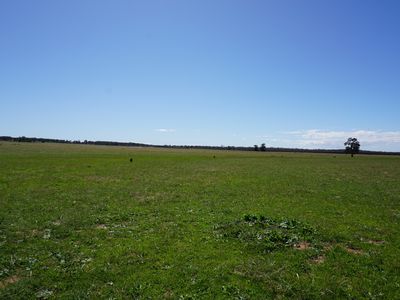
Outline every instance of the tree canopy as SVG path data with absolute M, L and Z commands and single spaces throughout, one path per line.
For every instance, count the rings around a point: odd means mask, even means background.
M 354 155 L 354 154 L 358 153 L 360 149 L 360 142 L 356 139 L 358 138 L 349 137 L 347 141 L 344 143 L 345 147 L 346 153 L 350 153 L 352 158 Z

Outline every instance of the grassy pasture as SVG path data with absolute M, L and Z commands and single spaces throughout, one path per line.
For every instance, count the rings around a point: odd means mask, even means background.
M 101 298 L 122 299 L 263 299 L 267 298 L 310 299 L 329 298 L 370 299 L 400 299 L 400 156 L 357 156 L 306 154 L 149 149 L 79 145 L 4 143 L 0 143 L 0 299 L 60 298 L 69 299 Z

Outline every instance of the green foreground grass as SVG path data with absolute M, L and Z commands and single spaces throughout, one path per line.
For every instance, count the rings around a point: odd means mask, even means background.
M 400 157 L 359 156 L 352 158 L 342 155 L 293 154 L 186 150 L 164 150 L 80 145 L 0 143 L 0 299 L 54 298 L 77 299 L 93 298 L 184 299 L 258 299 L 273 298 L 308 299 L 331 298 L 400 299 Z

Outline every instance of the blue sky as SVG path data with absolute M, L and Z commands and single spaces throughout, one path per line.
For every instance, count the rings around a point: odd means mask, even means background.
M 311 1 L 283 0 L 269 1 L 221 0 L 121 1 L 80 0 L 58 1 L 13 1 L 0 1 L 0 135 L 49 137 L 53 138 L 126 141 L 161 144 L 252 145 L 264 142 L 269 146 L 320 148 L 341 148 L 349 135 L 358 137 L 363 149 L 400 151 L 400 2 L 363 0 Z

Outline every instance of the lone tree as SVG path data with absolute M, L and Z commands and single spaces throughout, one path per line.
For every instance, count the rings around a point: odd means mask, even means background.
M 260 151 L 266 151 L 266 144 L 264 143 L 262 143 L 260 147 Z
M 356 137 L 355 138 L 349 137 L 347 141 L 344 143 L 345 147 L 346 153 L 350 153 L 352 158 L 354 155 L 354 154 L 358 153 L 360 148 L 360 144 Z

